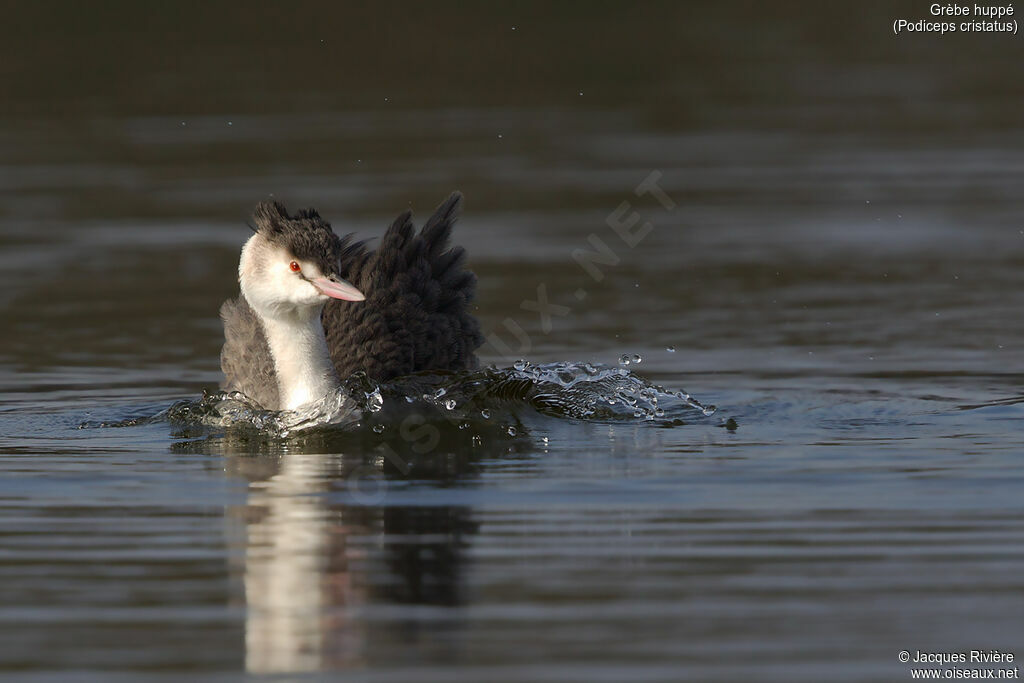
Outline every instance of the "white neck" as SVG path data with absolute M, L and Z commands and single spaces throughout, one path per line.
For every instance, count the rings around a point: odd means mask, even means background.
M 330 357 L 321 320 L 322 306 L 303 309 L 294 313 L 280 314 L 273 317 L 261 316 L 262 322 L 275 365 L 280 397 L 278 409 L 283 410 L 294 410 L 305 404 L 318 400 L 340 387 L 340 382 Z

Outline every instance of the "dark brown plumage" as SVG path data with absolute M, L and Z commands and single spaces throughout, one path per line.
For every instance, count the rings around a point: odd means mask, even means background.
M 409 210 L 402 214 L 389 226 L 376 250 L 367 249 L 365 243 L 338 237 L 315 210 L 304 210 L 291 217 L 280 203 L 261 203 L 255 211 L 256 228 L 274 243 L 288 248 L 296 257 L 318 263 L 323 272 L 337 274 L 360 289 L 367 296 L 364 302 L 329 300 L 321 316 L 331 359 L 341 379 L 361 370 L 379 382 L 418 371 L 472 369 L 478 364 L 474 353 L 483 340 L 477 320 L 468 311 L 475 292 L 476 276 L 465 267 L 465 251 L 460 247 L 449 247 L 451 232 L 461 207 L 462 195 L 454 192 L 434 213 L 417 235 Z M 225 390 L 239 390 L 271 410 L 279 407 L 278 392 L 274 363 L 259 318 L 242 295 L 223 304 L 221 314 L 225 327 L 225 342 L 221 356 Z

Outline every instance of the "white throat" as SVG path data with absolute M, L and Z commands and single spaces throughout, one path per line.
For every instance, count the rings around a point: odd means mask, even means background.
M 279 315 L 274 317 L 260 316 L 275 365 L 279 391 L 279 410 L 294 410 L 306 404 L 320 399 L 340 387 L 340 382 L 330 357 L 321 320 L 322 306 L 298 311 L 291 315 Z
M 328 297 L 312 283 L 306 274 L 311 272 L 314 278 L 319 272 L 314 264 L 301 265 L 283 248 L 268 241 L 258 232 L 248 240 L 243 248 L 239 265 L 239 279 L 242 295 L 260 320 L 273 358 L 279 392 L 279 410 L 294 410 L 306 404 L 320 400 L 341 386 L 328 350 L 320 315 Z

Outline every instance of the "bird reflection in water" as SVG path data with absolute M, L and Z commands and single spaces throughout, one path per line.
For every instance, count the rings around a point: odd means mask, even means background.
M 314 671 L 326 668 L 328 655 L 343 665 L 357 662 L 364 635 L 359 628 L 347 628 L 340 614 L 330 615 L 329 607 L 340 606 L 352 607 L 365 603 L 366 586 L 354 587 L 349 566 L 362 552 L 347 545 L 347 534 L 355 531 L 343 509 L 331 510 L 324 497 L 330 482 L 323 477 L 323 456 L 296 454 L 281 458 L 239 458 L 234 467 L 250 479 L 247 504 L 229 513 L 229 519 L 242 522 L 236 536 L 239 545 L 246 612 L 245 636 L 246 670 L 253 672 Z
M 180 444 L 179 450 L 221 455 L 226 474 L 248 481 L 246 501 L 226 512 L 232 580 L 237 581 L 231 592 L 245 605 L 245 665 L 251 673 L 274 673 L 356 668 L 372 663 L 375 652 L 388 652 L 407 651 L 409 661 L 453 657 L 459 620 L 444 620 L 444 629 L 425 623 L 415 609 L 367 614 L 380 606 L 412 605 L 457 606 L 462 604 L 467 547 L 476 527 L 468 506 L 401 506 L 399 488 L 422 481 L 430 485 L 475 477 L 479 457 L 490 449 L 478 448 L 472 457 L 463 445 L 457 452 L 448 441 L 466 439 L 466 434 L 442 426 L 445 436 L 430 454 L 416 454 L 405 444 L 377 440 L 376 447 L 368 443 L 370 435 L 323 435 L 298 442 L 264 441 L 225 435 Z M 413 470 L 404 474 L 378 454 L 391 448 L 411 463 Z M 361 494 L 355 487 L 357 477 L 372 469 L 381 480 L 364 480 Z M 366 504 L 368 492 L 381 491 L 375 504 Z M 506 456 L 511 446 L 495 444 Z

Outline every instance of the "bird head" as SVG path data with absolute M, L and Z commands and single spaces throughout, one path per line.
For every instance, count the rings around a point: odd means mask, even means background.
M 366 298 L 356 287 L 342 279 L 338 272 L 341 243 L 328 224 L 313 210 L 302 210 L 294 217 L 289 215 L 284 206 L 276 202 L 263 202 L 257 206 L 254 216 L 256 224 L 253 235 L 243 248 L 239 268 L 239 280 L 243 294 L 252 307 L 265 316 L 276 317 L 306 317 L 319 314 L 324 304 L 331 298 L 349 301 L 361 301 Z

